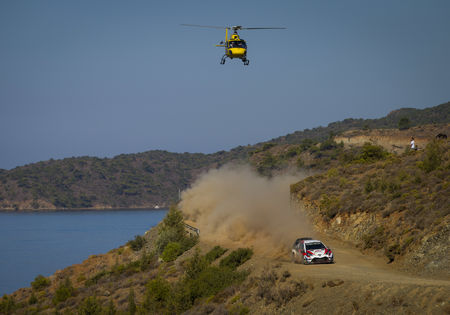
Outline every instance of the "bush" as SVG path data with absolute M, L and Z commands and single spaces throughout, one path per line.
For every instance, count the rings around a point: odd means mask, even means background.
M 28 300 L 28 304 L 31 305 L 35 304 L 39 301 L 38 300 L 35 294 L 34 293 L 33 291 L 29 299 Z
M 425 157 L 421 166 L 426 172 L 430 172 L 436 169 L 441 165 L 443 157 L 443 149 L 440 145 L 438 141 L 435 140 L 429 143 L 428 143 L 425 149 Z
M 210 266 L 200 273 L 199 273 L 198 277 L 186 283 L 191 300 L 194 301 L 199 298 L 205 297 L 212 296 L 216 294 L 220 291 L 234 283 L 244 280 L 247 274 L 248 273 L 237 272 L 229 268 L 219 267 L 214 266 Z
M 147 310 L 156 313 L 159 309 L 168 307 L 168 303 L 172 294 L 172 289 L 168 281 L 160 277 L 158 277 L 149 281 L 146 286 L 146 291 L 145 293 L 143 307 Z
M 181 251 L 181 244 L 177 242 L 171 242 L 167 244 L 162 254 L 161 253 L 161 258 L 166 262 L 174 261 L 182 252 Z
M 249 248 L 240 248 L 236 250 L 230 253 L 231 254 L 224 258 L 220 261 L 220 266 L 223 267 L 228 267 L 232 269 L 236 269 L 236 268 L 244 263 L 251 258 L 253 254 L 253 250 Z
M 128 298 L 128 312 L 130 315 L 134 315 L 136 313 L 137 309 L 137 307 L 135 301 L 135 294 L 133 288 L 130 288 L 130 290 Z
M 326 194 L 322 194 L 320 198 L 320 205 L 321 213 L 325 215 L 330 219 L 334 218 L 335 216 L 339 211 L 340 205 L 340 201 L 338 197 L 334 196 L 329 196 Z
M 158 238 L 156 242 L 156 245 L 158 253 L 162 253 L 169 242 L 180 242 L 184 239 L 187 238 L 182 214 L 180 210 L 175 206 L 171 206 L 166 216 L 163 220 L 159 228 L 158 233 Z
M 387 239 L 387 237 L 385 234 L 384 227 L 380 226 L 370 233 L 363 235 L 362 239 L 363 241 L 363 245 L 364 249 L 371 248 L 377 249 L 381 249 L 384 245 Z
M 38 275 L 33 282 L 31 282 L 32 289 L 38 291 L 43 289 L 49 286 L 50 284 L 50 280 L 42 275 Z
M 290 147 L 287 151 L 285 155 L 287 159 L 288 158 L 292 158 L 295 157 L 299 152 L 301 150 L 297 147 Z
M 86 298 L 85 298 L 78 308 L 78 314 L 81 315 L 91 315 L 102 314 L 102 307 L 100 303 L 98 301 L 95 296 L 91 296 Z
M 399 119 L 398 126 L 399 130 L 404 130 L 409 129 L 411 124 L 409 119 L 407 117 L 403 117 Z
M 215 260 L 223 255 L 227 250 L 219 246 L 216 246 L 208 252 L 205 256 L 206 261 L 209 263 L 213 262 Z
M 127 242 L 127 245 L 129 245 L 133 251 L 137 251 L 141 250 L 144 245 L 145 245 L 146 241 L 143 236 L 137 235 L 136 235 L 134 240 L 131 240 Z
M 275 146 L 275 143 L 265 143 L 263 146 L 262 151 L 266 151 L 270 149 Z
M 16 304 L 13 297 L 10 297 L 5 294 L 0 302 L 0 314 L 13 314 L 15 309 L 16 309 Z
M 66 300 L 74 294 L 74 289 L 69 278 L 65 278 L 67 279 L 59 285 L 55 292 L 55 294 L 52 301 L 56 305 Z
M 315 143 L 315 141 L 311 139 L 307 138 L 305 139 L 303 139 L 300 144 L 300 149 L 302 152 L 306 151 L 312 147 Z
M 337 143 L 331 138 L 324 141 L 320 144 L 319 150 L 322 151 L 330 150 L 334 149 L 338 147 Z
M 375 161 L 384 159 L 388 154 L 384 149 L 383 147 L 369 143 L 365 143 L 362 148 L 362 150 L 357 159 L 361 161 L 362 162 L 373 162 Z
M 193 256 L 190 260 L 189 259 L 185 265 L 185 270 L 186 278 L 189 279 L 193 279 L 197 277 L 199 273 L 200 273 L 207 268 L 206 267 L 210 264 L 209 263 L 205 257 L 206 256 L 201 256 L 199 251 L 197 248 Z

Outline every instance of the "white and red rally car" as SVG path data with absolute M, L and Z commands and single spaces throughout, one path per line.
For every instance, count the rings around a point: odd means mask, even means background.
M 291 257 L 293 262 L 298 263 L 308 264 L 317 263 L 334 263 L 334 258 L 331 249 L 326 246 L 319 240 L 314 240 L 310 238 L 300 238 L 295 241 L 292 248 Z

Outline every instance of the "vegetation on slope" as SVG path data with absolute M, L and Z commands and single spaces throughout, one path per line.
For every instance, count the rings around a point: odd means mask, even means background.
M 320 214 L 327 223 L 336 218 L 358 213 L 372 213 L 380 216 L 379 227 L 374 224 L 359 237 L 361 247 L 382 250 L 391 261 L 398 255 L 403 255 L 435 231 L 441 231 L 448 225 L 450 217 L 450 150 L 446 140 L 434 140 L 422 151 L 409 151 L 400 155 L 388 154 L 383 148 L 367 143 L 361 148 L 343 151 L 340 157 L 340 164 L 330 168 L 325 172 L 308 178 L 291 186 L 291 193 L 298 200 L 313 204 L 319 209 Z M 388 227 L 391 215 L 395 223 L 394 227 Z
M 197 243 L 197 239 L 186 235 L 180 211 L 172 206 L 160 226 L 152 230 L 157 233 L 152 237 L 147 235 L 143 237 L 147 246 L 141 246 L 139 250 L 122 247 L 103 256 L 104 260 L 101 264 L 93 256 L 77 268 L 84 267 L 88 272 L 73 272 L 73 266 L 50 278 L 39 276 L 32 283 L 32 288 L 23 289 L 10 296 L 5 295 L 0 301 L 0 314 L 56 313 L 75 314 L 177 314 L 185 312 L 201 301 L 213 298 L 230 286 L 237 285 L 246 279 L 248 272 L 237 268 L 253 257 L 253 250 L 246 248 L 241 248 L 231 252 L 227 257 L 221 258 L 228 251 L 217 245 L 203 256 L 197 248 L 179 258 Z M 168 247 L 175 243 L 180 244 L 180 250 L 176 257 L 168 261 L 163 258 Z
M 114 208 L 166 206 L 172 202 L 177 201 L 179 190 L 185 189 L 199 173 L 211 167 L 217 167 L 229 161 L 232 156 L 241 156 L 242 152 L 240 148 L 228 153 L 222 151 L 212 155 L 187 153 L 179 154 L 162 151 L 150 151 L 145 153 L 120 155 L 111 159 L 107 158 L 102 159 L 89 157 L 71 158 L 60 160 L 53 160 L 24 166 L 0 173 L 0 208 L 6 209 L 85 208 L 100 207 Z
M 347 130 L 363 128 L 405 128 L 427 123 L 450 123 L 450 102 L 441 105 L 421 110 L 415 109 L 402 109 L 392 112 L 384 118 L 376 119 L 348 119 L 330 124 L 326 127 L 321 127 L 300 131 L 265 142 L 250 146 L 240 146 L 228 151 L 222 151 L 212 154 L 171 153 L 164 151 L 151 151 L 135 154 L 125 154 L 110 158 L 77 157 L 60 160 L 51 160 L 27 165 L 10 170 L 0 170 L 0 209 L 19 210 L 57 209 L 72 208 L 138 208 L 160 206 L 167 206 L 178 199 L 179 191 L 188 187 L 201 172 L 231 162 L 245 162 L 250 161 L 261 174 L 269 176 L 273 173 L 288 167 L 326 167 L 329 162 L 335 161 L 341 149 L 332 140 L 333 136 Z

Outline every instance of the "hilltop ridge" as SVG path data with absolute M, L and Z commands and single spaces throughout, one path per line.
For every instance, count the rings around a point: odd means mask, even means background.
M 296 132 L 269 141 L 247 146 L 239 146 L 228 151 L 220 151 L 212 154 L 192 153 L 174 153 L 158 150 L 132 154 L 122 154 L 113 158 L 77 157 L 39 162 L 15 168 L 11 170 L 0 170 L 0 209 L 8 210 L 82 209 L 127 208 L 147 208 L 167 206 L 178 200 L 179 191 L 186 188 L 201 174 L 211 168 L 217 168 L 227 163 L 251 163 L 261 174 L 269 175 L 286 167 L 302 167 L 319 168 L 326 163 L 326 156 L 315 162 L 311 155 L 304 152 L 314 150 L 314 144 L 325 141 L 331 136 L 342 135 L 345 131 L 360 129 L 369 130 L 377 128 L 398 128 L 402 118 L 406 129 L 425 124 L 433 124 L 440 126 L 450 122 L 450 102 L 433 107 L 424 109 L 405 108 L 393 111 L 385 117 L 377 119 L 346 119 L 342 121 L 331 123 L 326 127 L 319 127 Z M 283 151 L 285 155 L 276 157 L 277 153 Z

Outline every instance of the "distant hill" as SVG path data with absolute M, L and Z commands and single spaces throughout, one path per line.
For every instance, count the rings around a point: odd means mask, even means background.
M 375 129 L 398 128 L 400 120 L 405 119 L 410 123 L 408 127 L 412 127 L 427 124 L 441 124 L 450 122 L 450 101 L 440 105 L 424 109 L 404 108 L 392 111 L 385 117 L 377 119 L 356 119 L 350 118 L 340 121 L 331 123 L 326 127 L 319 127 L 311 129 L 306 129 L 302 131 L 297 131 L 288 135 L 272 139 L 268 142 L 279 144 L 299 144 L 305 139 L 312 139 L 318 141 L 326 140 L 330 135 L 337 135 L 345 131 L 356 129 Z
M 401 120 L 404 128 L 425 124 L 450 123 L 450 102 L 436 106 L 422 110 L 409 108 L 401 109 L 392 112 L 385 117 L 377 119 L 346 119 L 342 121 L 331 123 L 326 127 L 319 127 L 296 132 L 269 141 L 247 146 L 240 146 L 228 151 L 222 151 L 212 154 L 190 153 L 172 153 L 165 151 L 150 151 L 134 154 L 123 154 L 113 158 L 75 157 L 58 160 L 50 160 L 18 167 L 11 170 L 0 170 L 0 209 L 17 210 L 63 209 L 86 208 L 136 208 L 166 206 L 178 200 L 179 191 L 188 187 L 202 172 L 232 162 L 250 162 L 261 174 L 270 175 L 274 171 L 281 170 L 287 167 L 304 167 L 306 158 L 316 159 L 305 163 L 309 167 L 321 167 L 336 158 L 330 153 L 336 144 L 328 142 L 331 136 L 355 129 L 397 128 Z M 313 145 L 318 142 L 324 142 L 319 148 Z
M 164 151 L 151 151 L 135 154 L 125 154 L 110 158 L 81 157 L 58 160 L 51 160 L 27 165 L 0 173 L 0 208 L 7 209 L 51 209 L 74 208 L 135 208 L 160 206 L 165 207 L 171 203 L 177 201 L 179 190 L 185 189 L 195 178 L 200 173 L 212 167 L 218 167 L 234 158 L 245 157 L 247 153 L 241 153 L 238 148 L 229 152 L 222 151 L 212 154 L 171 153 Z

